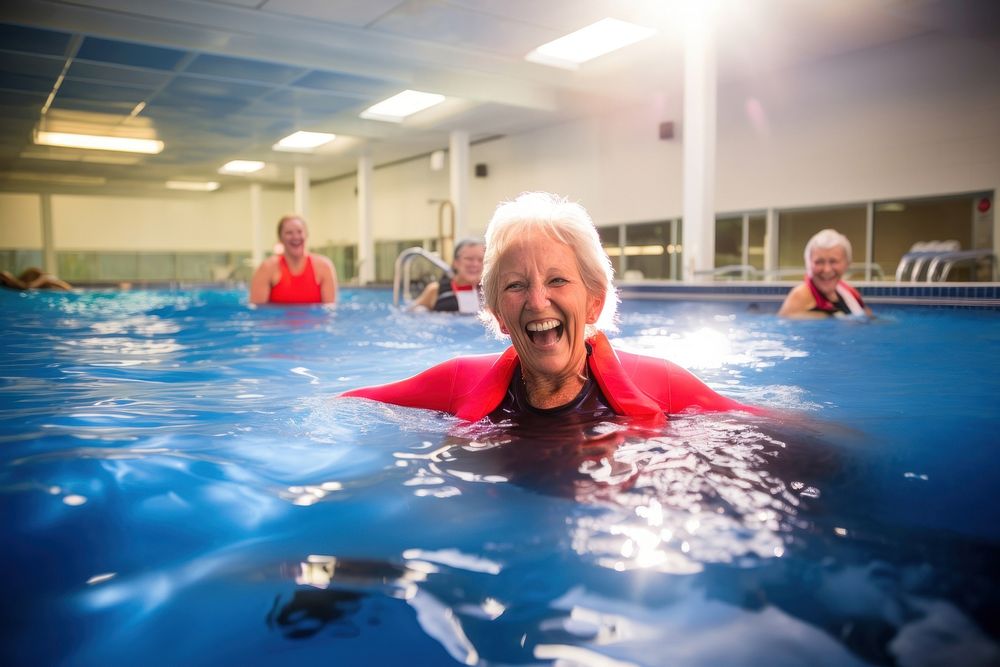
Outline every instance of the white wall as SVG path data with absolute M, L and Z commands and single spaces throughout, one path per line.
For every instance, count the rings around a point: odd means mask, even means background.
M 41 207 L 40 197 L 34 194 L 0 193 L 0 248 L 11 249 L 39 249 L 42 245 Z

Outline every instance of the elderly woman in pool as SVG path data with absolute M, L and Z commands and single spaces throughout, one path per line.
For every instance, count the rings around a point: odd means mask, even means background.
M 689 372 L 665 360 L 613 350 L 602 330 L 613 322 L 617 304 L 610 260 L 604 251 L 592 221 L 582 206 L 546 193 L 528 193 L 498 207 L 487 229 L 483 282 L 485 306 L 482 317 L 497 335 L 509 336 L 513 345 L 502 354 L 455 358 L 401 382 L 347 391 L 344 396 L 364 397 L 394 404 L 443 411 L 473 422 L 488 416 L 494 422 L 526 415 L 556 418 L 586 413 L 598 419 L 617 414 L 662 420 L 664 413 L 675 413 L 690 408 L 713 410 L 754 410 L 716 393 Z
M 454 271 L 453 278 L 445 275 L 438 281 L 429 283 L 413 304 L 412 310 L 427 310 L 473 314 L 479 312 L 481 299 L 480 287 L 485 249 L 484 243 L 480 240 L 469 238 L 458 241 L 454 248 L 452 267 Z
M 860 293 L 841 279 L 851 263 L 851 243 L 845 236 L 832 229 L 824 229 L 816 234 L 807 242 L 804 253 L 806 272 L 805 281 L 790 291 L 779 311 L 779 316 L 794 318 L 825 318 L 830 316 L 859 315 L 872 316 L 872 311 L 865 305 Z

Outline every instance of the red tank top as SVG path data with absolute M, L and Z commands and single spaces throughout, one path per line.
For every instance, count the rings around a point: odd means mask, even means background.
M 316 279 L 311 258 L 308 254 L 305 259 L 305 265 L 303 271 L 296 275 L 292 274 L 284 256 L 280 257 L 279 263 L 281 275 L 279 282 L 271 287 L 269 298 L 270 303 L 304 304 L 309 303 L 322 303 L 321 289 Z

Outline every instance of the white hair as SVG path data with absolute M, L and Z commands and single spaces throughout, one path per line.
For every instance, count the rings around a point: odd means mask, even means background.
M 498 310 L 500 295 L 500 277 L 497 270 L 500 259 L 511 246 L 531 231 L 538 230 L 551 239 L 569 246 L 575 255 L 583 284 L 589 295 L 604 299 L 602 311 L 595 323 L 586 326 L 586 336 L 591 336 L 600 330 L 613 330 L 618 301 L 617 291 L 613 283 L 613 270 L 611 262 L 601 243 L 592 219 L 582 206 L 559 196 L 543 192 L 526 192 L 511 200 L 498 205 L 485 233 L 486 246 L 482 284 L 486 307 L 481 313 L 481 319 L 498 338 L 503 337 L 498 320 L 494 314 Z
M 851 244 L 847 237 L 833 229 L 823 229 L 812 236 L 805 246 L 804 257 L 806 272 L 808 276 L 812 277 L 811 260 L 811 255 L 813 250 L 818 248 L 825 249 L 840 247 L 844 249 L 848 265 L 850 265 L 852 258 L 852 249 Z

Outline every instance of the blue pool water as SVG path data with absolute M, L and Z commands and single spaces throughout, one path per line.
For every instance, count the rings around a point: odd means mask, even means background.
M 885 310 L 877 322 L 789 322 L 733 304 L 625 303 L 615 345 L 674 359 L 727 395 L 772 409 L 774 416 L 682 415 L 655 433 L 622 421 L 539 434 L 462 424 L 446 416 L 335 397 L 347 388 L 404 377 L 454 355 L 502 350 L 472 318 L 395 312 L 385 291 L 345 290 L 336 308 L 249 308 L 244 293 L 209 290 L 0 294 L 0 508 L 2 512 L 2 665 L 671 665 L 1000 665 L 1000 462 L 1000 312 Z

